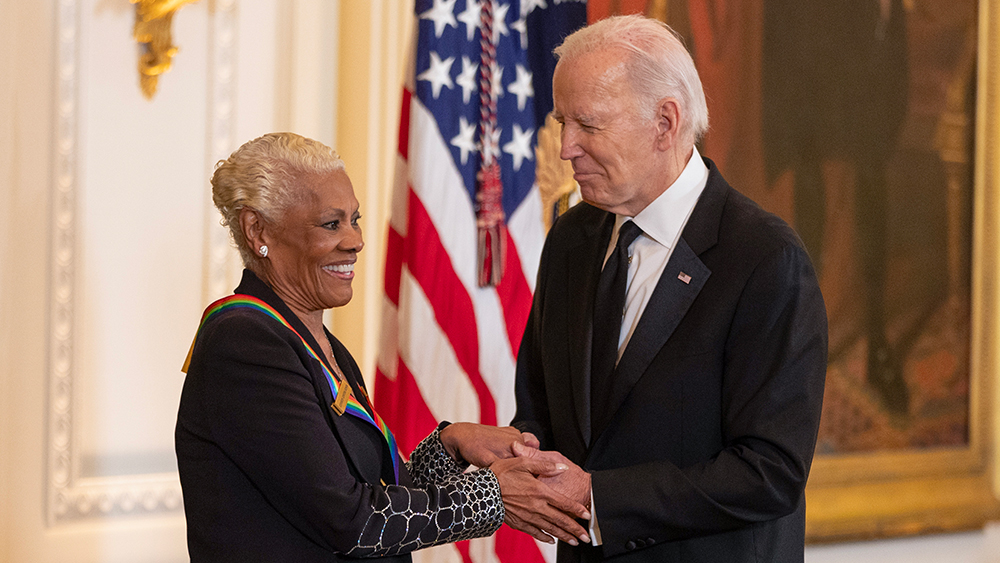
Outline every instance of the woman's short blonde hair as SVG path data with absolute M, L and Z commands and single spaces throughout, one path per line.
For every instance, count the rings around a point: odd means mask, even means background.
M 294 203 L 299 195 L 295 181 L 304 174 L 321 174 L 344 169 L 344 163 L 333 149 L 317 141 L 293 133 L 281 132 L 267 134 L 246 143 L 217 165 L 211 180 L 213 201 L 222 216 L 221 224 L 227 227 L 246 267 L 253 268 L 259 258 L 254 249 L 250 248 L 241 228 L 239 219 L 241 210 L 247 208 L 255 210 L 265 221 L 273 223 L 279 221 L 285 210 Z

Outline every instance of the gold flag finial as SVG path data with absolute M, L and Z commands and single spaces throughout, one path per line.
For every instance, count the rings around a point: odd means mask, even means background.
M 573 171 L 570 163 L 560 159 L 561 141 L 561 126 L 550 114 L 546 118 L 545 125 L 538 130 L 536 156 L 536 179 L 542 200 L 543 218 L 544 225 L 546 230 L 551 226 L 554 212 L 561 214 L 567 210 L 570 205 L 571 197 L 577 189 L 577 185 L 573 177 Z

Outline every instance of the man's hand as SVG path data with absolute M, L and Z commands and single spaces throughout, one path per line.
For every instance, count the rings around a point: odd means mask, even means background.
M 497 427 L 471 423 L 458 422 L 449 425 L 441 431 L 441 439 L 447 452 L 455 459 L 463 459 L 467 462 L 478 467 L 488 467 L 498 460 L 512 457 L 514 444 L 537 448 L 538 440 L 530 433 L 524 434 L 512 427 Z
M 529 448 L 538 449 L 540 448 L 540 443 L 537 437 L 533 433 L 527 432 L 523 432 L 522 435 L 523 441 L 523 445 Z
M 499 480 L 505 511 L 505 523 L 514 528 L 525 532 L 546 543 L 553 543 L 553 536 L 575 547 L 581 541 L 589 543 L 590 539 L 586 531 L 574 518 L 590 519 L 590 515 L 584 506 L 558 493 L 540 481 L 539 478 L 554 478 L 569 468 L 565 464 L 525 456 L 499 460 L 489 467 Z
M 527 448 L 519 444 L 514 444 L 512 448 L 516 456 L 546 461 L 567 466 L 566 470 L 551 476 L 540 476 L 539 479 L 557 492 L 573 500 L 590 509 L 591 493 L 591 475 L 556 451 L 542 451 L 527 444 Z

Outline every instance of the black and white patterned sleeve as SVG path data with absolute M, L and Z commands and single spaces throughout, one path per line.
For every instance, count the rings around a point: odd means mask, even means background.
M 493 472 L 486 468 L 464 473 L 463 466 L 448 455 L 440 439 L 439 431 L 436 430 L 419 444 L 412 454 L 409 466 L 415 483 L 414 487 L 387 486 L 380 490 L 372 490 L 373 510 L 366 523 L 356 546 L 346 553 L 353 557 L 373 557 L 392 556 L 436 545 L 491 535 L 501 526 L 505 514 L 499 484 Z
M 423 440 L 417 446 L 410 455 L 410 459 L 407 463 L 407 467 L 416 486 L 421 487 L 442 482 L 448 477 L 462 473 L 470 466 L 467 462 L 456 460 L 447 453 L 440 436 L 440 432 L 447 423 L 443 423 Z

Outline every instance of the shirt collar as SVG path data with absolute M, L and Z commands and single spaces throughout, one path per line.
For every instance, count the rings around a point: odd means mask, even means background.
M 631 219 L 641 228 L 644 234 L 664 247 L 673 248 L 707 182 L 709 172 L 696 146 L 689 160 L 682 172 L 674 182 L 652 202 L 638 214 L 634 218 L 616 214 L 615 234 L 626 220 Z

